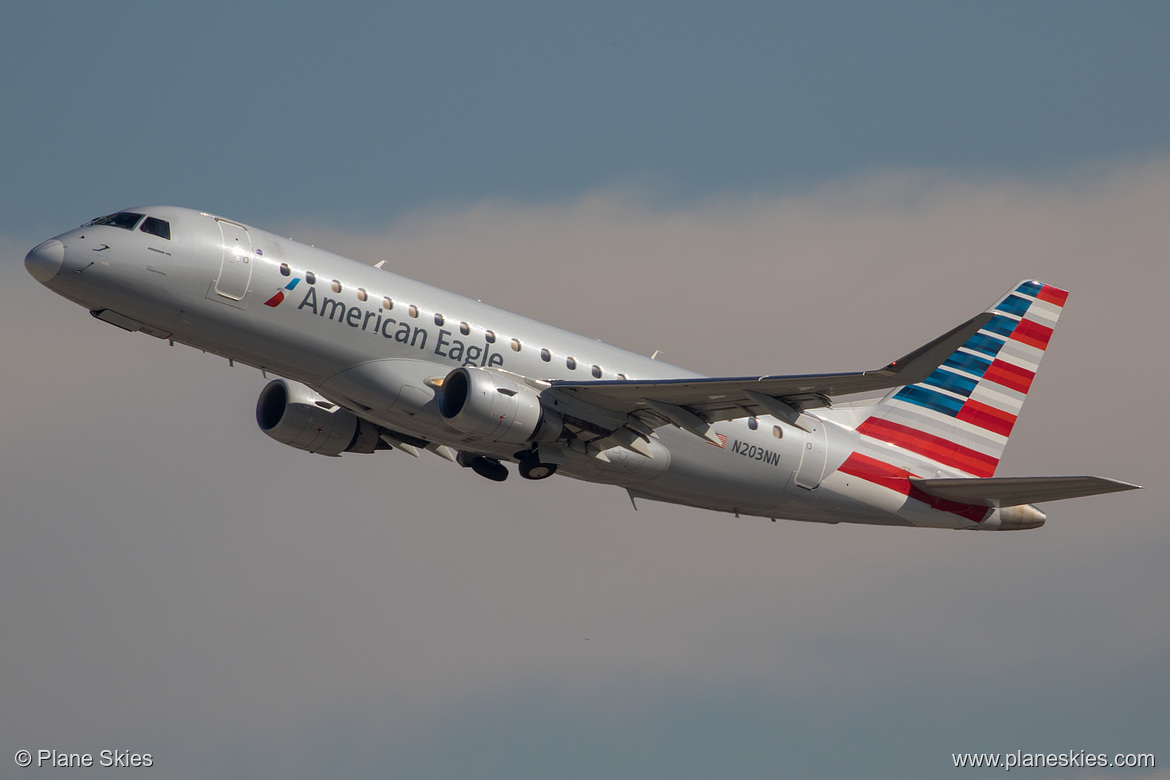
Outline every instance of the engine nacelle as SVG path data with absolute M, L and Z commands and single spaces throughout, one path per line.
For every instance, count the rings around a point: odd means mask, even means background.
M 440 413 L 450 426 L 463 433 L 491 441 L 512 443 L 545 442 L 555 441 L 563 430 L 563 421 L 560 415 L 542 405 L 538 394 L 530 388 L 516 383 L 501 375 L 475 367 L 464 367 L 452 370 L 444 379 L 438 395 Z
M 331 403 L 303 384 L 278 378 L 263 388 L 257 402 L 256 419 L 261 430 L 276 441 L 298 449 L 329 456 L 338 456 L 343 452 L 374 453 L 379 441 L 379 430 L 377 426 Z

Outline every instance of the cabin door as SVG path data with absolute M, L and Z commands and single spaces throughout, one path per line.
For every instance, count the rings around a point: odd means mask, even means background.
M 240 225 L 222 220 L 217 220 L 222 238 L 222 257 L 220 273 L 215 285 L 215 290 L 218 295 L 237 301 L 241 300 L 248 291 L 254 258 L 253 248 L 247 229 Z

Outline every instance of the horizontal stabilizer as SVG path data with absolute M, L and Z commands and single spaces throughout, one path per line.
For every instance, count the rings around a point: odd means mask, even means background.
M 1055 477 L 1017 477 L 920 479 L 911 477 L 911 484 L 926 493 L 937 498 L 969 504 L 996 507 L 1012 506 L 1137 489 L 1141 486 L 1116 480 L 1090 476 L 1059 476 Z

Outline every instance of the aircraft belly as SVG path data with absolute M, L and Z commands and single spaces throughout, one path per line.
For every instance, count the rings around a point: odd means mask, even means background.
M 726 440 L 723 447 L 715 446 L 689 433 L 670 427 L 658 428 L 661 444 L 671 452 L 669 467 L 639 488 L 646 493 L 670 502 L 732 512 L 768 516 L 784 501 L 785 489 L 791 478 L 799 453 L 792 442 L 783 442 L 758 433 L 754 436 L 743 425 L 730 424 L 716 428 Z
M 426 361 L 390 358 L 369 361 L 338 372 L 321 383 L 319 390 L 328 396 L 349 401 L 367 409 L 385 411 L 395 406 L 406 387 L 411 389 L 403 400 L 403 404 L 412 412 L 417 412 L 434 399 L 434 391 L 425 385 L 428 379 L 442 375 L 442 368 Z
M 669 468 L 672 453 L 658 441 L 652 440 L 648 445 L 653 457 L 649 458 L 621 447 L 615 447 L 605 451 L 606 461 L 569 450 L 566 454 L 566 462 L 559 467 L 559 473 L 586 481 L 620 486 L 641 485 L 652 481 Z
M 669 447 L 674 457 L 664 473 L 638 486 L 638 495 L 674 503 L 748 515 L 829 523 L 845 522 L 870 524 L 954 528 L 976 527 L 970 518 L 939 510 L 895 490 L 852 477 L 837 470 L 859 441 L 855 431 L 822 421 L 825 432 L 805 437 L 795 429 L 786 429 L 786 436 L 780 441 L 732 427 L 722 448 L 716 447 L 676 429 L 660 429 L 663 444 Z M 773 445 L 778 462 L 770 466 L 766 453 L 761 459 L 759 451 Z M 808 469 L 809 460 L 804 450 L 814 451 L 815 470 Z M 807 478 L 798 482 L 802 469 Z

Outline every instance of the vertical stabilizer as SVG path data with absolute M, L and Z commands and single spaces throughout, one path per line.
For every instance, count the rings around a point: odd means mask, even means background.
M 1066 291 L 1035 281 L 1023 281 L 987 310 L 995 316 L 960 347 L 923 382 L 894 389 L 872 409 L 869 417 L 857 428 L 860 434 L 916 453 L 972 476 L 992 477 L 1068 295 Z

